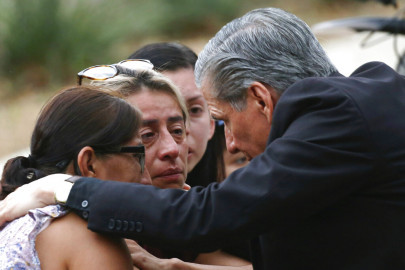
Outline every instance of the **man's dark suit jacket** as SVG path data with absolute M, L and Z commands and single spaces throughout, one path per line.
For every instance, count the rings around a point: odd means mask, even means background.
M 234 240 L 250 239 L 252 256 L 255 269 L 346 269 L 405 269 L 405 79 L 382 63 L 369 63 L 356 70 L 349 78 L 336 73 L 327 78 L 307 78 L 289 87 L 279 100 L 274 113 L 271 132 L 265 152 L 252 160 L 249 165 L 235 172 L 221 184 L 213 184 L 205 189 L 197 187 L 189 191 L 175 190 L 161 190 L 148 186 L 83 178 L 74 184 L 67 205 L 88 220 L 88 226 L 91 230 L 110 233 L 140 240 L 151 245 L 199 251 L 209 251 Z

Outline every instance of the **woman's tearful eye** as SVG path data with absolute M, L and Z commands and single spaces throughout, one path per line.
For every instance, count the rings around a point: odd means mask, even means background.
M 157 135 L 156 134 L 155 132 L 143 132 L 145 133 L 141 133 L 141 139 L 143 144 L 147 144 L 153 141 Z
M 182 140 L 185 136 L 185 127 L 174 127 L 171 129 L 171 133 L 173 137 L 176 141 Z

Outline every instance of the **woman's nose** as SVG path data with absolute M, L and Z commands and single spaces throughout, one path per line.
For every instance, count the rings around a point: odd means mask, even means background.
M 177 158 L 179 154 L 179 145 L 171 135 L 168 131 L 167 133 L 161 134 L 160 138 L 161 142 L 160 141 L 159 158 L 161 159 L 172 158 L 170 159 Z

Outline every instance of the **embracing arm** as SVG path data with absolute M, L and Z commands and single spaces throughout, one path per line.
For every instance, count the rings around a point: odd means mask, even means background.
M 215 250 L 230 239 L 243 240 L 273 231 L 281 226 L 305 219 L 316 214 L 367 185 L 374 177 L 378 163 L 369 131 L 365 126 L 364 118 L 356 105 L 348 97 L 332 87 L 319 89 L 310 84 L 312 88 L 305 86 L 303 90 L 291 88 L 278 102 L 273 121 L 270 138 L 264 153 L 256 157 L 245 167 L 236 171 L 220 184 L 214 183 L 205 188 L 196 187 L 186 192 L 172 189 L 160 190 L 150 186 L 84 179 L 78 180 L 74 185 L 66 204 L 84 217 L 88 215 L 88 225 L 91 230 L 113 233 L 129 238 L 140 240 L 153 246 L 170 246 L 176 249 L 189 248 L 199 252 L 209 252 Z M 88 206 L 82 207 L 83 201 L 88 201 Z
M 221 184 L 215 183 L 206 188 L 193 188 L 189 191 L 170 189 L 162 190 L 149 186 L 84 178 L 77 181 L 73 186 L 66 205 L 88 221 L 88 227 L 93 231 L 110 233 L 129 238 L 137 239 L 154 246 L 169 245 L 175 249 L 189 248 L 199 252 L 209 252 L 215 250 L 230 239 L 247 239 L 273 230 L 284 224 L 294 222 L 315 214 L 359 189 L 375 177 L 375 170 L 378 166 L 368 129 L 364 127 L 364 120 L 358 109 L 344 94 L 335 93 L 334 88 L 326 88 L 325 93 L 312 86 L 286 97 L 287 93 L 282 96 L 277 105 L 273 122 L 269 143 L 264 153 L 256 157 L 245 167 L 233 173 Z
M 63 174 L 53 174 L 27 184 L 20 187 L 15 191 L 11 193 L 2 201 L 0 201 L 0 225 L 8 221 L 11 221 L 26 214 L 29 210 L 42 207 L 56 203 L 55 198 L 55 192 L 67 187 L 66 193 L 70 192 L 71 184 L 64 181 L 72 176 L 71 175 Z
M 222 251 L 218 250 L 213 252 L 207 253 L 201 253 L 195 258 L 194 263 L 202 265 L 226 266 L 247 266 L 251 265 L 250 262 Z M 232 269 L 234 268 L 229 268 Z
M 177 258 L 165 259 L 161 259 L 154 256 L 138 245 L 135 241 L 126 239 L 126 242 L 130 251 L 134 265 L 140 269 L 147 270 L 216 270 L 249 270 L 253 269 L 250 263 L 242 259 L 240 259 L 231 255 L 225 254 L 219 251 L 205 254 L 200 254 L 193 263 L 183 261 Z

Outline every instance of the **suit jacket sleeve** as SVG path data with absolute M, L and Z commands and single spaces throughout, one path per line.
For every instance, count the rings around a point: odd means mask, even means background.
M 230 239 L 247 239 L 263 233 L 270 233 L 276 228 L 297 222 L 321 211 L 369 185 L 381 172 L 381 159 L 378 153 L 375 139 L 370 132 L 369 119 L 351 94 L 336 88 L 323 80 L 309 79 L 296 84 L 288 89 L 279 100 L 274 113 L 272 128 L 267 147 L 264 153 L 253 159 L 248 166 L 233 173 L 221 184 L 214 183 L 205 188 L 197 187 L 187 191 L 170 189 L 162 190 L 149 186 L 92 179 L 88 178 L 76 181 L 66 204 L 88 220 L 88 227 L 94 231 L 111 233 L 145 242 L 157 246 L 169 246 L 173 248 L 192 248 L 199 251 L 207 251 L 217 247 Z

